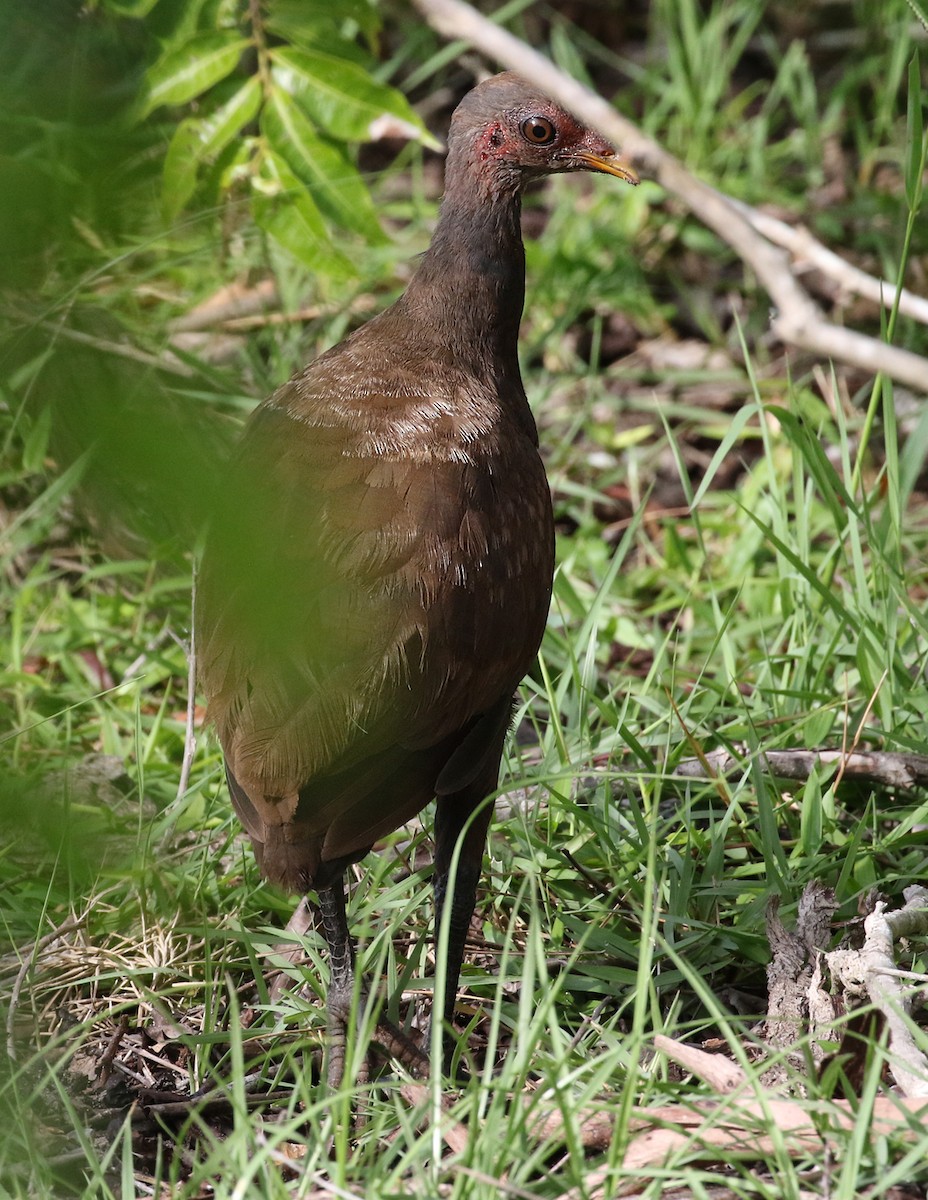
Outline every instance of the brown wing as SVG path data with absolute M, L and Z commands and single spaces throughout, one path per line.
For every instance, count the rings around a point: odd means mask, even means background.
M 372 357 L 365 339 L 354 338 L 321 358 L 260 408 L 244 437 L 226 512 L 220 515 L 201 569 L 197 624 L 202 679 L 227 760 L 236 807 L 255 843 L 286 842 L 288 865 L 264 864 L 273 877 L 311 882 L 321 861 L 363 852 L 378 837 L 420 809 L 434 794 L 442 770 L 455 784 L 480 768 L 480 743 L 497 746 L 500 715 L 536 652 L 547 610 L 551 575 L 551 517 L 547 486 L 523 411 L 512 417 L 495 389 L 444 366 L 439 374 L 431 355 L 403 354 L 403 370 Z M 469 733 L 469 767 L 453 755 Z

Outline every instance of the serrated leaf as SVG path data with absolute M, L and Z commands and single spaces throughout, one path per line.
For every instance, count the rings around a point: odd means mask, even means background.
M 148 70 L 146 77 L 147 90 L 141 102 L 140 116 L 145 117 L 160 106 L 183 104 L 206 91 L 234 70 L 243 52 L 250 44 L 249 40 L 242 37 L 233 29 L 196 35 L 178 47 L 171 48 Z
M 262 130 L 276 153 L 290 165 L 294 172 L 310 189 L 313 199 L 325 215 L 335 222 L 362 235 L 370 241 L 383 244 L 386 239 L 379 224 L 371 197 L 360 176 L 345 152 L 322 139 L 292 97 L 275 88 L 262 116 Z
M 424 141 L 431 141 L 431 137 L 402 94 L 396 90 L 374 80 L 369 73 L 356 63 L 317 51 L 277 46 L 271 53 L 275 84 L 297 99 L 315 125 L 338 138 L 355 141 L 370 140 L 374 123 L 386 116 L 392 116 L 409 127 L 410 132 Z
M 281 156 L 270 149 L 265 153 L 260 172 L 253 181 L 252 210 L 256 223 L 291 253 L 316 272 L 342 278 L 355 274 L 350 261 L 336 249 L 329 239 L 325 221 L 310 196 Z

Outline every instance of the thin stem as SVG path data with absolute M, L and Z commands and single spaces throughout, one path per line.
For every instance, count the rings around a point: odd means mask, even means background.
M 261 0 L 249 0 L 248 10 L 257 57 L 257 71 L 265 98 L 269 98 L 273 85 L 271 71 L 270 58 L 261 10 Z

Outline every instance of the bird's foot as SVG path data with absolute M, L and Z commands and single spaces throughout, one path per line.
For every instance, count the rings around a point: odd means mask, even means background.
M 329 995 L 327 1002 L 328 1022 L 328 1059 L 326 1075 L 328 1086 L 335 1091 L 343 1084 L 347 1055 L 347 1036 L 349 1027 L 358 1028 L 357 1013 L 363 1009 L 364 995 L 356 1003 L 354 995 L 337 992 Z M 379 1014 L 370 1039 L 387 1057 L 395 1059 L 414 1077 L 423 1078 L 428 1076 L 430 1068 L 429 1056 L 416 1042 L 384 1016 Z M 354 1082 L 367 1083 L 371 1067 L 371 1055 L 367 1054 Z

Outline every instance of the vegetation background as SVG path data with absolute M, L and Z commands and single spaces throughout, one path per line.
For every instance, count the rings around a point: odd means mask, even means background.
M 652 1056 L 655 1032 L 724 1047 L 747 1067 L 759 1053 L 755 1021 L 767 1011 L 765 914 L 774 899 L 787 923 L 810 880 L 835 889 L 839 935 L 854 936 L 871 888 L 893 900 L 927 874 L 926 795 L 847 783 L 826 769 L 788 787 L 763 773 L 756 752 L 782 747 L 923 750 L 928 706 L 926 398 L 788 350 L 770 339 L 768 304 L 727 249 L 652 182 L 627 190 L 602 179 L 554 180 L 527 199 L 528 295 L 522 357 L 556 502 L 559 564 L 551 620 L 537 668 L 525 684 L 466 975 L 470 1080 L 445 1097 L 446 1121 L 471 1131 L 453 1153 L 440 1141 L 436 1087 L 413 1099 L 390 1075 L 364 1093 L 364 1128 L 348 1120 L 357 1095 L 328 1096 L 316 1081 L 322 1010 L 299 995 L 319 977 L 291 968 L 293 991 L 270 999 L 262 981 L 291 902 L 261 884 L 226 803 L 218 749 L 188 703 L 191 560 L 228 449 L 246 413 L 290 373 L 398 294 L 430 232 L 441 187 L 440 137 L 479 65 L 461 45 L 445 45 L 399 0 L 98 0 L 0 4 L 0 745 L 0 971 L 9 1056 L 0 1069 L 0 1196 L 606 1196 L 925 1196 L 927 1131 L 873 1132 L 872 1100 L 885 1085 L 886 1045 L 869 1037 L 852 1087 L 841 1067 L 810 1071 L 824 1044 L 799 1038 L 786 1083 L 830 1130 L 835 1096 L 853 1099 L 854 1121 L 798 1151 L 780 1138 L 707 1165 L 687 1146 L 659 1169 L 622 1166 L 634 1108 L 692 1102 L 700 1088 Z M 514 0 L 493 15 L 601 93 L 715 187 L 797 223 L 874 275 L 928 292 L 928 233 L 922 216 L 924 31 L 904 1 L 640 0 L 624 4 Z M 385 978 L 394 1017 L 409 1018 L 398 993 L 430 986 L 428 878 L 416 852 L 429 835 L 406 831 L 359 869 L 351 907 L 371 976 Z M 814 286 L 833 317 L 926 354 L 926 329 L 843 294 L 822 278 Z M 232 1078 L 224 1105 L 145 1120 L 129 1104 Z M 744 756 L 743 778 L 698 783 L 673 776 L 678 761 L 721 746 Z M 583 1124 L 591 1112 L 608 1115 L 610 1133 L 594 1151 Z M 899 964 L 925 975 L 924 939 Z

